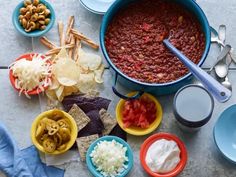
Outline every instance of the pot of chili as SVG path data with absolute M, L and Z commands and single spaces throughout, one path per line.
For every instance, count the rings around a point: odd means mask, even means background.
M 170 41 L 189 58 L 195 63 L 201 66 L 207 57 L 210 47 L 210 27 L 207 19 L 204 13 L 197 3 L 193 0 L 125 0 L 116 0 L 104 16 L 101 26 L 100 33 L 100 43 L 103 54 L 108 63 L 113 74 L 113 84 L 112 89 L 116 95 L 124 99 L 134 99 L 140 97 L 145 92 L 150 92 L 157 95 L 161 95 L 174 93 L 181 87 L 191 82 L 191 74 L 185 66 L 164 46 L 162 41 L 166 38 L 170 37 Z M 117 81 L 126 87 L 133 90 L 138 91 L 136 95 L 128 97 L 119 92 L 115 87 Z

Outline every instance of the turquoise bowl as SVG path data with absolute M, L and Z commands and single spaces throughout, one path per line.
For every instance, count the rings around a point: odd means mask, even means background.
M 122 139 L 118 137 L 114 136 L 103 136 L 92 143 L 89 148 L 86 155 L 86 160 L 87 166 L 92 175 L 96 177 L 103 177 L 103 176 L 100 172 L 96 170 L 96 168 L 93 163 L 90 156 L 91 152 L 93 151 L 95 147 L 100 141 L 105 141 L 103 140 L 110 141 L 114 140 L 121 144 L 125 147 L 127 147 L 127 149 L 126 156 L 127 156 L 129 161 L 124 164 L 128 167 L 118 176 L 115 177 L 124 177 L 129 173 L 133 166 L 133 153 L 131 147 Z
M 214 139 L 217 146 L 219 150 L 223 155 L 225 158 L 232 162 L 236 164 L 236 105 L 232 105 L 223 112 L 220 116 L 215 125 L 214 130 Z
M 114 93 L 121 98 L 129 99 L 117 91 L 115 87 L 117 81 L 130 90 L 140 92 L 134 98 L 136 98 L 145 92 L 151 93 L 155 95 L 163 95 L 175 93 L 178 89 L 192 82 L 191 78 L 192 74 L 189 73 L 182 77 L 177 80 L 171 82 L 159 84 L 153 84 L 141 82 L 129 77 L 123 73 L 114 65 L 109 56 L 106 49 L 105 42 L 105 36 L 107 28 L 112 20 L 116 15 L 120 9 L 126 8 L 130 3 L 134 3 L 140 0 L 116 0 L 110 7 L 104 16 L 102 22 L 100 30 L 100 44 L 102 52 L 106 60 L 110 67 L 110 69 L 113 75 L 113 84 L 112 88 Z M 205 36 L 205 49 L 202 55 L 202 57 L 198 64 L 198 67 L 202 65 L 206 59 L 210 49 L 210 42 L 211 44 L 210 37 L 211 39 L 210 27 L 206 16 L 203 11 L 197 3 L 193 0 L 171 0 L 183 6 L 196 16 L 201 26 Z
M 48 32 L 53 26 L 55 22 L 55 12 L 53 8 L 48 2 L 44 0 L 40 0 L 40 3 L 44 4 L 49 9 L 51 13 L 50 18 L 51 19 L 49 24 L 47 25 L 45 30 L 37 30 L 30 32 L 27 33 L 21 25 L 18 19 L 20 12 L 19 14 L 20 7 L 21 9 L 24 5 L 24 3 L 23 1 L 17 5 L 13 13 L 12 20 L 14 26 L 17 31 L 23 35 L 27 37 L 38 37 L 42 36 Z

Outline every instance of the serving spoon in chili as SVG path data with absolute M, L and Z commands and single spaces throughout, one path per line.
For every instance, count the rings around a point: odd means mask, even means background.
M 223 86 L 210 75 L 206 72 L 203 70 L 189 59 L 175 47 L 173 46 L 169 40 L 170 39 L 164 39 L 163 42 L 165 45 L 175 56 L 179 58 L 179 59 L 191 72 L 205 87 L 219 102 L 224 102 L 228 101 L 232 94 L 232 92 L 228 89 Z

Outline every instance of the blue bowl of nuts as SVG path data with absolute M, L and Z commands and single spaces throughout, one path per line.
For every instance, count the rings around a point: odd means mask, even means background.
M 38 37 L 43 35 L 49 31 L 53 26 L 55 21 L 55 12 L 53 8 L 49 3 L 44 0 L 24 0 L 24 1 L 18 4 L 13 13 L 12 19 L 14 27 L 15 27 L 18 32 L 27 37 Z

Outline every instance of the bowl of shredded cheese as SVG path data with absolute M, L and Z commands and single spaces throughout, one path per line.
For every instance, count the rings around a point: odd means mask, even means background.
M 49 59 L 43 55 L 34 53 L 28 53 L 30 54 L 25 54 L 16 59 L 9 67 L 10 71 L 9 70 L 9 75 L 10 81 L 14 89 L 15 88 L 19 93 L 19 97 L 22 93 L 25 94 L 29 99 L 31 95 L 37 95 L 46 90 L 51 83 L 51 63 Z
M 115 136 L 105 136 L 98 139 L 91 144 L 87 152 L 86 157 L 86 163 L 89 170 L 93 176 L 100 177 L 104 176 L 105 177 L 123 177 L 127 175 L 129 173 L 133 166 L 133 154 L 131 149 L 129 145 L 123 140 L 122 139 Z

